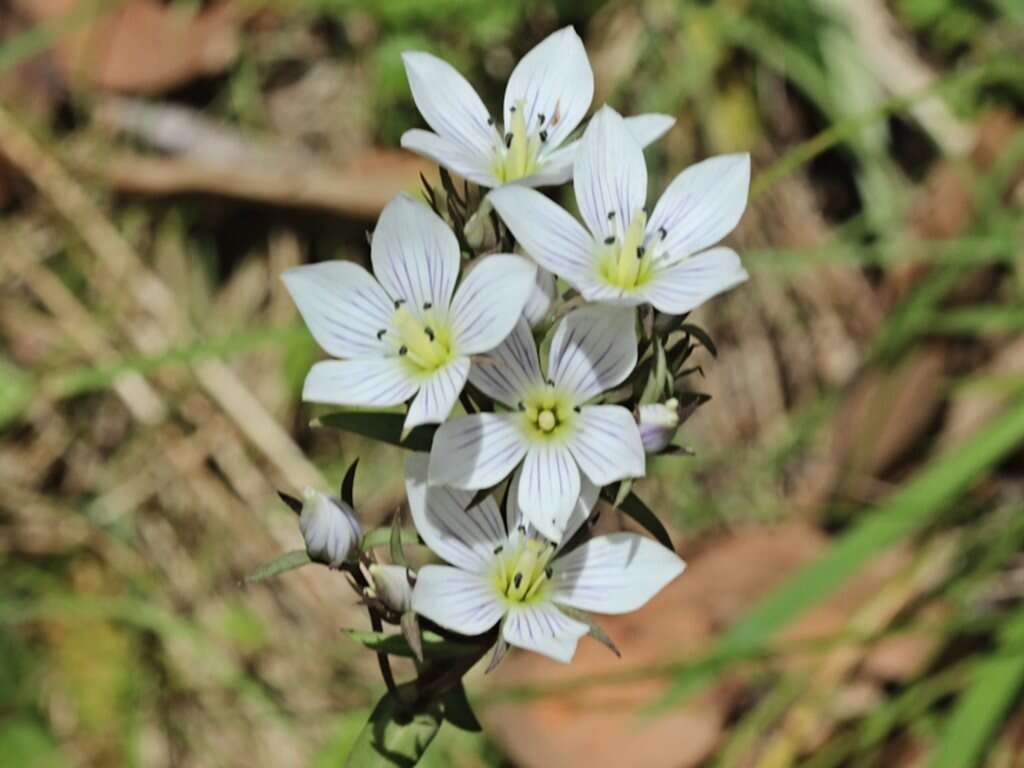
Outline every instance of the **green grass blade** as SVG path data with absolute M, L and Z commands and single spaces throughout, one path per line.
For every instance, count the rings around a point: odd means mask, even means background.
M 929 768 L 970 768 L 981 763 L 988 747 L 992 745 L 996 732 L 1024 683 L 1024 609 L 1018 609 L 1005 624 L 999 635 L 999 647 L 975 664 L 969 687 L 960 697 L 929 763 Z
M 802 568 L 760 602 L 722 637 L 716 648 L 716 655 L 734 657 L 762 646 L 773 635 L 813 606 L 828 597 L 872 558 L 923 527 L 967 490 L 973 481 L 1024 441 L 1024 399 L 1018 399 L 1011 409 L 965 443 L 933 460 L 898 491 L 841 537 L 823 556 Z M 655 706 L 659 709 L 674 703 L 687 694 L 711 682 L 717 674 L 717 667 L 684 670 L 675 676 L 667 693 Z

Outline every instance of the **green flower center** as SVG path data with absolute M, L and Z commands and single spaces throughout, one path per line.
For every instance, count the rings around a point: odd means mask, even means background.
M 398 336 L 399 347 L 398 354 L 406 359 L 408 363 L 420 372 L 431 372 L 443 366 L 452 359 L 453 355 L 451 332 L 449 326 L 433 313 L 428 305 L 420 318 L 415 316 L 402 304 L 398 304 L 392 322 Z
M 493 170 L 495 177 L 502 183 L 514 181 L 533 174 L 539 167 L 539 152 L 547 137 L 547 132 L 544 128 L 545 118 L 538 114 L 533 132 L 526 123 L 524 100 L 518 100 L 512 108 L 510 124 L 506 126 L 506 132 L 503 138 L 504 145 L 496 148 Z
M 541 597 L 552 576 L 552 572 L 549 564 L 555 552 L 554 544 L 536 539 L 528 539 L 523 536 L 520 542 L 510 541 L 509 545 L 499 548 L 497 562 L 493 576 L 495 585 L 499 593 L 509 602 L 526 603 Z
M 653 253 L 645 246 L 647 219 L 646 213 L 641 209 L 634 216 L 625 232 L 622 236 L 610 235 L 599 248 L 597 258 L 598 274 L 608 284 L 627 291 L 634 290 L 644 284 L 650 277 Z M 608 214 L 611 219 L 614 214 Z
M 549 384 L 527 396 L 520 404 L 520 410 L 523 414 L 525 430 L 528 436 L 537 439 L 551 439 L 562 436 L 570 429 L 576 412 L 573 400 L 556 391 L 553 385 Z

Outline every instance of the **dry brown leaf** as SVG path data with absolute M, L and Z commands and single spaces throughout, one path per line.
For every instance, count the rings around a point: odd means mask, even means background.
M 233 2 L 222 2 L 196 14 L 175 4 L 164 5 L 156 0 L 132 0 L 97 14 L 94 20 L 60 39 L 54 50 L 55 64 L 66 82 L 84 84 L 114 91 L 134 93 L 156 93 L 188 82 L 196 77 L 220 72 L 234 60 L 238 51 L 238 25 L 242 16 Z M 79 12 L 84 0 L 15 0 L 16 8 L 35 22 L 51 22 Z

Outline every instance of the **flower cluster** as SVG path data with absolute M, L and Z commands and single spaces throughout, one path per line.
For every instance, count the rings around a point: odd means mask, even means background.
M 568 662 L 584 634 L 608 640 L 585 612 L 618 613 L 636 610 L 685 569 L 683 561 L 666 545 L 665 530 L 642 521 L 660 540 L 628 531 L 594 536 L 592 523 L 598 503 L 636 509 L 631 482 L 646 475 L 648 454 L 673 453 L 675 430 L 704 398 L 685 389 L 686 359 L 706 334 L 685 321 L 687 312 L 747 279 L 736 252 L 717 243 L 737 225 L 746 205 L 751 164 L 747 155 L 716 156 L 680 172 L 650 209 L 643 147 L 663 135 L 675 121 L 661 114 L 624 118 L 607 105 L 597 110 L 578 139 L 572 136 L 591 106 L 594 79 L 582 43 L 571 27 L 550 35 L 519 62 L 509 78 L 500 115 L 495 119 L 467 81 L 449 64 L 425 52 L 407 52 L 403 58 L 414 101 L 431 130 L 409 130 L 401 145 L 440 164 L 444 191 L 427 187 L 423 201 L 402 194 L 387 204 L 371 236 L 370 271 L 352 262 L 332 261 L 292 268 L 282 277 L 314 338 L 333 359 L 315 364 L 305 381 L 303 398 L 314 403 L 358 407 L 365 423 L 390 424 L 396 407 L 405 409 L 394 443 L 415 449 L 405 463 L 405 487 L 417 539 L 444 563 L 407 567 L 398 532 L 391 537 L 392 565 L 378 563 L 362 536 L 350 502 L 309 491 L 297 507 L 310 558 L 348 571 L 376 620 L 399 622 L 410 647 L 421 657 L 426 633 L 502 653 L 511 645 Z M 579 218 L 536 189 L 571 181 Z M 448 172 L 467 180 L 460 191 Z

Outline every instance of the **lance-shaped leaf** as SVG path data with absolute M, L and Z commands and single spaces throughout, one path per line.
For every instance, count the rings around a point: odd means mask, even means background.
M 352 463 L 348 469 L 343 479 L 340 491 L 340 498 L 347 504 L 354 509 L 354 487 L 355 477 L 359 459 L 357 458 Z
M 410 710 L 401 699 L 414 697 L 415 693 L 410 684 L 399 687 L 396 693 L 389 692 L 381 698 L 355 742 L 344 763 L 348 768 L 369 768 L 389 766 L 411 768 L 417 764 L 436 735 L 443 721 L 442 705 L 436 701 L 430 702 L 416 709 Z
M 244 583 L 249 584 L 256 583 L 280 574 L 311 563 L 308 553 L 304 549 L 290 551 L 262 565 L 245 578 Z
M 445 695 L 442 701 L 444 719 L 461 730 L 475 733 L 481 731 L 482 727 L 473 711 L 463 684 L 460 682 Z
M 670 535 L 664 526 L 654 513 L 635 493 L 630 492 L 621 502 L 619 509 L 634 520 L 655 537 L 664 546 L 674 551 Z
M 404 634 L 345 629 L 341 631 L 350 639 L 375 652 L 407 658 L 415 658 L 416 654 Z M 422 653 L 423 658 L 455 658 L 478 654 L 481 647 L 469 643 L 453 641 L 428 630 L 421 633 Z
M 587 612 L 566 606 L 561 606 L 560 609 L 570 617 L 585 624 L 589 627 L 588 635 L 603 645 L 618 657 L 621 658 L 622 654 L 615 643 L 605 631 Z
M 411 450 L 426 452 L 430 450 L 437 427 L 433 425 L 426 425 L 414 428 L 403 437 L 404 414 L 385 412 L 338 411 L 321 417 L 313 421 L 313 426 L 323 426 L 348 432 L 382 442 Z

